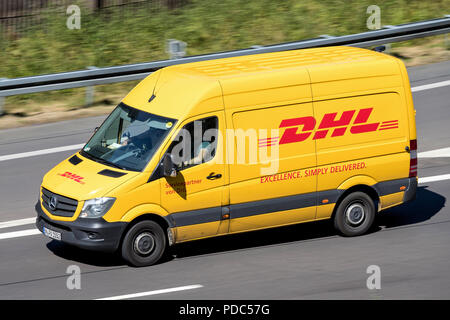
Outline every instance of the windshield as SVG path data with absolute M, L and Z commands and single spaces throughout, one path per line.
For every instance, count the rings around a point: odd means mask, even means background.
M 96 132 L 82 150 L 83 155 L 95 161 L 126 170 L 139 171 L 143 170 L 162 142 L 172 127 L 176 120 L 156 115 L 142 111 L 120 103 Z

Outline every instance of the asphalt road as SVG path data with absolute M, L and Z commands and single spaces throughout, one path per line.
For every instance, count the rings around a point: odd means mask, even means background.
M 66 246 L 50 240 L 40 234 L 0 240 L 0 299 L 94 299 L 197 284 L 202 285 L 196 289 L 145 296 L 146 299 L 450 299 L 450 210 L 446 203 L 450 195 L 450 179 L 421 184 L 415 202 L 388 210 L 378 216 L 374 230 L 367 235 L 355 238 L 338 237 L 327 222 L 312 223 L 193 242 L 176 246 L 173 250 L 173 257 L 155 266 L 137 269 L 128 267 L 116 256 L 89 252 Z M 68 151 L 0 162 L 0 223 L 34 216 L 34 205 L 38 197 L 38 189 L 45 172 L 72 153 Z M 0 131 L 0 156 L 82 143 L 86 141 L 105 117 L 96 117 Z M 419 152 L 450 147 L 450 86 L 446 86 L 413 93 L 417 116 Z M 412 87 L 450 80 L 450 62 L 435 64 L 408 69 Z M 419 159 L 419 177 L 427 177 L 450 173 L 450 157 Z M 381 271 L 381 290 L 367 290 L 366 283 L 368 276 L 366 270 L 369 265 L 378 265 Z M 72 264 L 81 268 L 81 290 L 67 290 L 66 283 L 68 276 L 66 270 Z M 32 224 L 0 229 L 0 234 L 34 228 Z

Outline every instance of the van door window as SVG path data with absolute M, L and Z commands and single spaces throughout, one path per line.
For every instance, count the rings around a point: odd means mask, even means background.
M 177 137 L 172 143 L 167 152 L 171 153 L 175 164 L 178 168 L 180 170 L 192 167 L 199 164 L 208 162 L 214 158 L 216 151 L 218 128 L 218 118 L 214 116 L 193 121 L 185 125 L 180 131 Z

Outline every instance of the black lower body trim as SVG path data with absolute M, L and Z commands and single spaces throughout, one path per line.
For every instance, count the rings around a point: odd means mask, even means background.
M 289 210 L 336 203 L 345 190 L 336 189 L 288 196 L 234 204 L 229 206 L 229 218 L 232 219 Z M 222 219 L 223 206 L 210 208 L 180 212 L 174 213 L 168 216 L 175 227 L 185 226 L 218 221 Z M 406 187 L 404 197 L 404 202 L 412 201 L 415 198 L 417 186 L 417 178 L 404 178 L 393 180 L 380 182 L 372 186 L 380 197 L 398 192 L 402 192 L 401 187 Z
M 201 209 L 189 211 L 178 212 L 174 213 L 169 216 L 174 225 L 178 227 L 183 226 L 198 224 L 219 221 L 222 217 L 222 207 L 210 207 L 212 208 Z
M 413 178 L 409 178 L 409 184 L 406 190 L 405 191 L 403 201 L 404 203 L 409 202 L 415 200 L 417 191 L 418 183 L 418 181 L 416 177 L 411 177 Z
M 399 192 L 401 192 L 400 187 L 405 186 L 409 184 L 408 178 L 403 178 L 405 179 L 399 179 L 380 182 L 372 186 L 374 187 L 374 188 L 377 192 L 379 196 L 383 196 Z
M 327 191 L 316 192 L 282 197 L 235 204 L 229 205 L 229 213 L 230 219 L 239 218 L 287 210 L 298 209 L 320 205 L 322 204 L 321 199 L 327 199 L 326 204 L 336 203 L 340 196 L 345 190 L 325 190 Z M 178 227 L 198 224 L 218 221 L 222 219 L 223 207 L 213 207 L 210 208 L 173 213 L 169 216 L 174 225 Z
M 282 197 L 270 199 L 234 204 L 230 206 L 230 218 L 240 218 L 254 215 L 265 214 L 274 212 L 305 208 L 320 205 L 323 203 L 319 199 L 327 199 L 326 204 L 336 203 L 343 190 L 339 190 L 330 190 Z
M 379 182 L 373 186 L 377 192 L 379 196 L 383 196 L 405 191 L 405 197 L 413 199 L 415 195 L 417 187 L 417 180 L 414 176 L 413 178 L 405 178 L 387 181 Z M 400 187 L 406 187 L 406 190 L 401 190 Z M 409 201 L 408 199 L 403 201 Z

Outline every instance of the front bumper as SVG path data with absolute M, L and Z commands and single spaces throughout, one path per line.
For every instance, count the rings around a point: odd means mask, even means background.
M 106 221 L 102 218 L 94 219 L 81 219 L 69 222 L 63 221 L 56 221 L 49 218 L 42 209 L 41 204 L 38 202 L 35 207 L 37 213 L 36 226 L 39 231 L 43 232 L 43 228 L 45 227 L 51 230 L 61 233 L 61 241 L 84 249 L 111 252 L 118 249 L 124 231 L 127 225 L 127 222 L 115 222 L 111 223 Z

